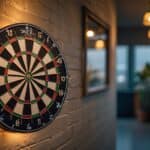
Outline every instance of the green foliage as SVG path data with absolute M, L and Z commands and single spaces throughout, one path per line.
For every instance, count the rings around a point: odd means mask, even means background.
M 150 112 L 150 64 L 149 63 L 145 64 L 145 65 L 142 71 L 137 74 L 141 82 L 142 87 L 139 91 L 140 97 L 141 109 L 146 112 Z
M 150 64 L 148 63 L 146 64 L 145 65 L 145 66 L 142 71 L 137 73 L 138 76 L 141 81 L 144 81 L 150 78 Z

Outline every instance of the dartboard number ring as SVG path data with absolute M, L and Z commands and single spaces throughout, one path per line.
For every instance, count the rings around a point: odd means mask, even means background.
M 0 30 L 0 122 L 2 126 L 12 131 L 27 132 L 35 131 L 44 127 L 52 121 L 59 111 L 65 99 L 67 86 L 67 75 L 66 66 L 63 58 L 54 40 L 50 37 L 48 33 L 36 26 L 31 24 L 23 23 L 15 24 L 5 27 Z

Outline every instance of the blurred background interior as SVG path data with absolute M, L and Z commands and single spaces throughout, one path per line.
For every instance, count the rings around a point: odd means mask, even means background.
M 149 141 L 150 137 L 150 123 L 149 125 L 150 117 L 150 0 L 132 0 L 134 1 L 128 0 L 116 0 L 117 11 L 118 19 L 118 41 L 117 50 L 116 71 L 117 93 L 117 138 L 117 150 L 150 150 L 150 145 Z

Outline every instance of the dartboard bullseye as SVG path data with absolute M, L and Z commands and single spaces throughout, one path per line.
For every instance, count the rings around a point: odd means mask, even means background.
M 28 132 L 35 131 L 44 127 L 52 121 L 61 108 L 65 98 L 67 85 L 67 76 L 66 67 L 63 59 L 58 48 L 56 43 L 52 40 L 48 33 L 42 30 L 38 27 L 30 24 L 20 23 L 22 24 L 15 24 L 6 27 L 0 30 L 0 122 L 2 126 L 13 131 Z

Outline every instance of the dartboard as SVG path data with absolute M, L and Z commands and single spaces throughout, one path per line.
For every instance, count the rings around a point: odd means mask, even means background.
M 67 86 L 67 75 L 66 66 L 63 58 L 60 52 L 56 42 L 52 39 L 48 33 L 38 27 L 34 25 L 23 23 L 15 24 L 5 27 L 0 30 L 0 122 L 2 126 L 13 131 L 26 132 L 35 131 L 44 127 L 50 123 L 55 117 L 61 108 L 65 98 Z

